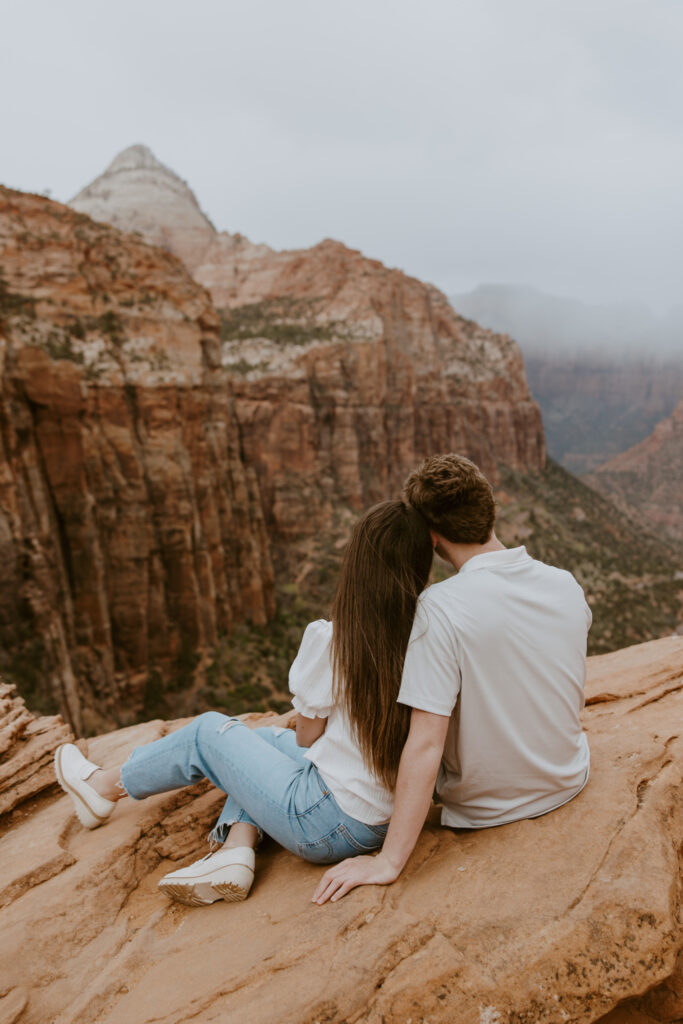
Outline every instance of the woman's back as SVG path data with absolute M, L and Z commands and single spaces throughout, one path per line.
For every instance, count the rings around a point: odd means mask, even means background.
M 331 648 L 333 624 L 323 619 L 310 623 L 306 629 L 298 654 L 290 669 L 289 682 L 295 709 L 306 718 L 327 718 L 325 731 L 311 746 L 305 756 L 314 763 L 341 807 L 346 813 L 371 826 L 387 822 L 393 809 L 393 794 L 366 765 L 351 723 L 342 705 L 335 703 Z

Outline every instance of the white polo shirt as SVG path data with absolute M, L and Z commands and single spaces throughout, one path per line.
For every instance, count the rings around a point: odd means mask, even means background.
M 582 588 L 570 573 L 532 559 L 523 546 L 474 556 L 451 578 L 428 588 L 420 598 L 405 662 L 398 700 L 412 707 L 451 717 L 436 789 L 443 806 L 442 824 L 454 827 L 481 828 L 543 814 L 572 799 L 587 783 L 590 751 L 578 716 L 584 704 L 587 635 L 592 619 Z

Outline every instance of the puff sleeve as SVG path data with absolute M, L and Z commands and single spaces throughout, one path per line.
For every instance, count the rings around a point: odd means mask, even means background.
M 333 706 L 332 686 L 333 676 L 330 654 L 330 646 L 332 635 L 332 623 L 325 620 L 317 620 L 307 625 L 298 653 L 289 671 L 289 687 L 293 696 L 292 704 L 299 713 L 308 718 L 327 718 Z

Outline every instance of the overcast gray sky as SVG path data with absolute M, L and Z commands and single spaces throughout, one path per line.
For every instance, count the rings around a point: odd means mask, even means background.
M 215 225 L 281 248 L 307 246 L 329 236 L 455 293 L 483 282 L 518 282 L 592 301 L 639 297 L 660 310 L 683 300 L 680 289 L 683 260 L 683 2 L 679 0 L 335 0 L 58 0 L 0 0 L 2 20 L 0 182 L 66 200 L 105 168 L 117 151 L 140 141 L 189 182 Z

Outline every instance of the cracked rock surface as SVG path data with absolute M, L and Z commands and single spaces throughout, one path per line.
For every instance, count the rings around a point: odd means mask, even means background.
M 125 1024 L 234 1022 L 300 1024 L 523 1024 L 601 1021 L 605 1024 L 662 1024 L 683 1018 L 681 891 L 683 723 L 683 638 L 672 637 L 590 659 L 585 722 L 592 753 L 591 779 L 583 792 L 567 805 L 544 817 L 481 831 L 442 831 L 434 811 L 404 874 L 393 886 L 360 888 L 335 905 L 313 906 L 309 900 L 323 868 L 308 865 L 267 840 L 259 856 L 256 882 L 247 902 L 190 908 L 168 902 L 155 888 L 161 875 L 206 853 L 206 837 L 223 797 L 205 784 L 139 802 L 123 801 L 108 824 L 93 833 L 79 827 L 67 798 L 52 791 L 26 801 L 1 820 L 2 908 L 0 935 L 0 1020 L 24 1024 Z M 182 724 L 154 721 L 89 740 L 89 757 L 106 765 L 116 764 L 134 748 Z

